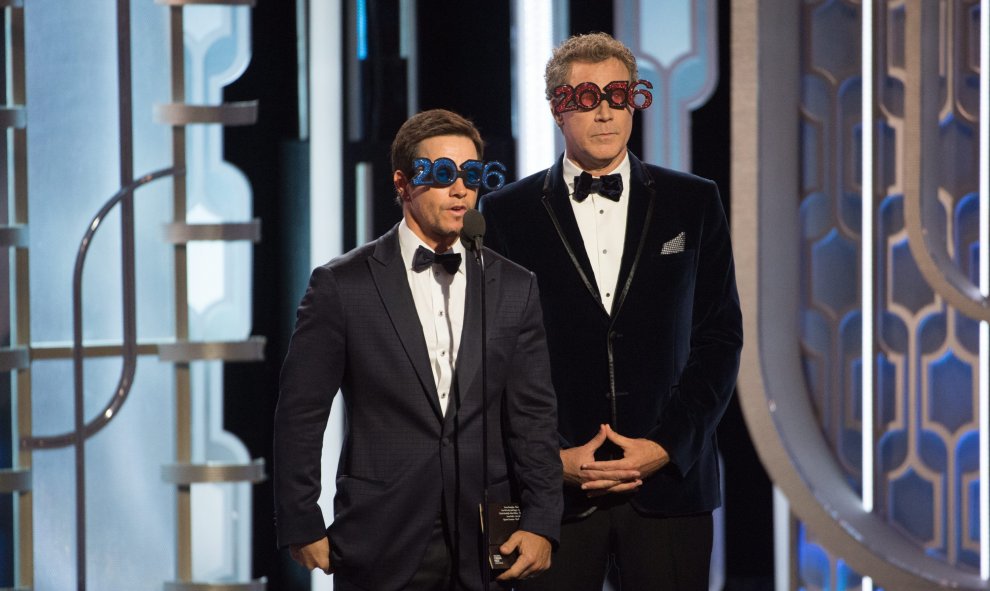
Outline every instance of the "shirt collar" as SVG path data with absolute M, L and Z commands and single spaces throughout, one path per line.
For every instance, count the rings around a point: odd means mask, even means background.
M 431 251 L 433 250 L 420 239 L 412 230 L 408 225 L 404 216 L 398 226 L 398 235 L 401 255 L 406 269 L 411 270 L 413 266 L 413 261 L 414 255 L 418 247 L 421 246 Z M 449 251 L 460 254 L 462 258 L 462 263 L 458 268 L 457 273 L 463 274 L 465 272 L 466 250 L 462 242 L 458 239 L 454 243 Z
M 563 159 L 562 173 L 564 181 L 567 187 L 568 195 L 573 196 L 574 192 L 574 178 L 584 172 L 578 165 L 568 158 L 565 152 Z M 623 197 L 628 197 L 629 185 L 629 180 L 631 168 L 628 148 L 621 163 L 609 174 L 620 174 L 623 182 Z

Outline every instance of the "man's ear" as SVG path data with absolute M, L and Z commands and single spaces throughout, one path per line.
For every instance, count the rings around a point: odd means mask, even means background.
M 410 196 L 407 190 L 409 185 L 409 181 L 403 171 L 397 169 L 393 174 L 393 182 L 397 195 L 399 199 L 405 201 L 410 199 Z

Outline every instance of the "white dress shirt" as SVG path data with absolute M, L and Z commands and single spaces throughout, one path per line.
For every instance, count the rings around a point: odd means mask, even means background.
M 611 174 L 620 174 L 623 182 L 622 194 L 617 203 L 594 192 L 581 202 L 574 200 L 574 177 L 578 176 L 584 171 L 566 156 L 563 160 L 563 177 L 568 189 L 570 201 L 595 278 L 603 305 L 609 314 L 616 298 L 617 282 L 623 253 L 628 212 L 630 165 L 628 151 L 624 159 Z
M 398 227 L 400 250 L 426 344 L 441 409 L 445 416 L 452 392 L 454 371 L 463 326 L 466 286 L 465 249 L 460 240 L 456 240 L 450 251 L 461 254 L 462 263 L 455 274 L 449 274 L 439 263 L 419 272 L 413 270 L 413 257 L 419 245 L 432 251 L 411 229 L 403 218 Z

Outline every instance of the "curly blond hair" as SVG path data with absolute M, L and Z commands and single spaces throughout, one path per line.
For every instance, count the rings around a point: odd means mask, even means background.
M 553 90 L 557 87 L 568 83 L 572 63 L 579 62 L 599 63 L 610 58 L 616 58 L 625 65 L 630 74 L 629 81 L 634 83 L 638 78 L 638 71 L 636 59 L 628 47 L 607 33 L 598 32 L 573 36 L 554 49 L 552 56 L 546 65 L 545 76 L 546 87 L 545 92 L 547 100 L 553 100 Z

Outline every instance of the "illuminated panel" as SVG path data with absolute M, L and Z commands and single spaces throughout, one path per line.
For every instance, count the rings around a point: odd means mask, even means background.
M 310 267 L 321 265 L 340 253 L 342 248 L 342 198 L 343 140 L 342 129 L 343 113 L 338 99 L 343 77 L 344 60 L 339 41 L 343 32 L 341 0 L 309 2 L 310 26 L 309 33 L 310 55 L 310 163 Z M 332 521 L 332 499 L 335 492 L 334 476 L 342 437 L 342 404 L 338 402 L 333 407 L 324 437 L 322 465 L 322 494 L 319 502 L 327 525 Z M 312 591 L 328 591 L 332 589 L 332 580 L 317 569 L 311 576 Z
M 872 0 L 863 0 L 861 21 L 862 113 L 861 186 L 862 230 L 860 247 L 861 253 L 862 337 L 862 382 L 861 386 L 862 422 L 862 496 L 864 509 L 872 512 L 874 504 L 874 451 L 874 385 L 873 372 L 875 355 L 874 346 L 873 256 L 874 204 L 874 152 L 873 135 L 875 126 L 873 106 L 874 102 L 873 88 L 874 74 L 873 19 L 874 9 Z
M 990 0 L 982 0 L 980 7 L 981 52 L 980 63 L 980 158 L 982 162 L 980 169 L 980 250 L 979 259 L 981 264 L 980 277 L 980 291 L 985 298 L 990 294 L 990 169 L 990 91 Z M 980 325 L 979 417 L 980 441 L 980 572 L 984 581 L 990 580 L 990 323 L 983 321 Z
M 513 25 L 515 32 L 513 59 L 514 70 L 513 99 L 513 123 L 517 149 L 516 178 L 522 178 L 551 166 L 557 155 L 554 140 L 555 128 L 545 96 L 544 69 L 551 55 L 553 45 L 554 1 L 550 0 L 524 2 L 516 0 L 512 8 Z

